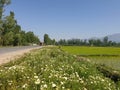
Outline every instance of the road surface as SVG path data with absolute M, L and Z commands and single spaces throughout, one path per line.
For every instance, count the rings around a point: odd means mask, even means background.
M 25 53 L 29 52 L 31 50 L 41 48 L 40 46 L 22 46 L 20 47 L 8 47 L 0 48 L 0 65 L 8 62 L 16 58 L 18 58 L 24 54 Z
M 39 46 L 21 46 L 19 47 L 8 47 L 0 48 L 0 54 L 10 53 L 13 52 L 23 50 L 27 49 L 31 49 L 41 47 Z

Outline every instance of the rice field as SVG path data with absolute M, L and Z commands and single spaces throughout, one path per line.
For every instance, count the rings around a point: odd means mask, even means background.
M 61 49 L 70 53 L 74 55 L 82 56 L 90 59 L 91 61 L 91 62 L 99 64 L 104 64 L 115 69 L 120 70 L 120 48 L 118 47 L 86 47 L 82 46 L 84 47 L 76 46 L 62 46 Z
M 57 48 L 41 48 L 43 49 L 36 50 L 28 54 L 27 54 L 19 59 L 11 62 L 4 65 L 0 66 L 0 90 L 120 90 L 120 82 L 117 82 L 117 84 L 112 80 L 111 79 L 104 76 L 103 75 L 103 74 L 98 71 L 95 65 L 90 62 L 86 61 L 81 61 L 76 55 L 72 55 L 61 50 Z
M 91 47 L 77 46 L 62 46 L 62 49 L 69 52 L 70 53 L 77 55 L 87 55 L 85 56 L 90 55 L 95 55 L 93 56 L 98 55 L 120 55 L 120 48 L 118 47 Z

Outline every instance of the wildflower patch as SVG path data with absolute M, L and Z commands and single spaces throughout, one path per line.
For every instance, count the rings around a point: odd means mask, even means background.
M 30 53 L 16 61 L 12 62 L 9 63 L 0 67 L 0 90 L 98 90 L 96 89 L 103 90 L 119 90 L 120 88 L 120 87 L 116 87 L 116 85 L 111 79 L 104 77 L 104 75 L 99 72 L 93 64 L 85 60 L 81 61 L 78 62 L 77 57 L 78 56 L 67 54 L 69 53 L 64 52 L 59 49 L 55 48 L 43 48 L 41 49 L 40 49 Z

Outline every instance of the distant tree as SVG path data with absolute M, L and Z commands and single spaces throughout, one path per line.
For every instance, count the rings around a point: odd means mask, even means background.
M 33 44 L 34 43 L 38 43 L 39 39 L 35 36 L 33 32 L 30 31 L 26 33 L 26 36 L 27 42 Z
M 60 45 L 66 45 L 67 43 L 65 39 L 60 39 L 57 44 Z
M 51 44 L 51 39 L 50 39 L 48 34 L 44 34 L 44 43 L 47 45 Z
M 103 46 L 108 46 L 108 37 L 107 36 L 103 38 Z
M 87 41 L 86 38 L 83 42 L 83 45 L 87 45 Z
M 81 45 L 81 40 L 79 39 L 74 40 L 76 41 L 76 45 Z
M 97 39 L 90 39 L 88 40 L 84 39 L 86 40 L 75 39 L 71 39 L 65 40 L 66 39 L 61 39 L 55 44 L 58 45 L 69 45 L 82 46 L 120 46 L 120 43 L 116 43 L 116 42 L 109 41 L 107 37 L 103 37 L 105 38 L 103 40 Z
M 94 39 L 89 39 L 88 41 L 90 46 L 94 46 Z
M 40 42 L 39 38 L 37 37 L 39 36 L 34 35 L 34 43 L 39 44 Z
M 102 46 L 102 41 L 99 39 L 97 39 L 96 42 L 96 46 Z
M 56 42 L 54 38 L 51 42 L 52 45 L 55 45 Z

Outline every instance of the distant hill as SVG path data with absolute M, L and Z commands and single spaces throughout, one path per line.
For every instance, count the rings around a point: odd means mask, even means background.
M 109 40 L 117 42 L 120 42 L 120 33 L 115 34 L 109 35 L 107 36 Z

